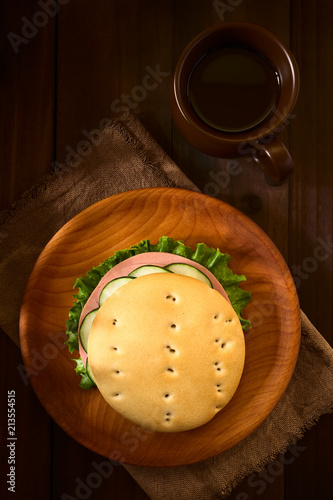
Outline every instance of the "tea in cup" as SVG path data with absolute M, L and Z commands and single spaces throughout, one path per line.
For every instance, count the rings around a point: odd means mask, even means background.
M 246 154 L 250 151 L 253 158 L 269 178 L 278 182 L 288 177 L 293 170 L 293 161 L 287 149 L 275 135 L 286 121 L 297 100 L 299 88 L 299 76 L 296 62 L 292 54 L 273 33 L 263 27 L 248 23 L 224 23 L 207 30 L 200 34 L 188 45 L 181 56 L 175 69 L 170 96 L 171 111 L 176 125 L 186 140 L 200 151 L 213 156 L 224 158 L 232 158 Z

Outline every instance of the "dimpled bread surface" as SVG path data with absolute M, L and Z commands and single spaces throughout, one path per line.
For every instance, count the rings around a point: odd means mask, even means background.
M 236 390 L 242 374 L 245 358 L 245 345 L 243 331 L 234 309 L 218 292 L 199 280 L 189 277 L 166 273 L 144 276 L 134 279 L 116 291 L 103 303 L 94 320 L 88 342 L 88 353 L 90 368 L 98 388 L 109 405 L 126 418 L 139 425 L 155 431 L 166 432 L 184 431 L 195 428 L 207 422 L 229 402 Z

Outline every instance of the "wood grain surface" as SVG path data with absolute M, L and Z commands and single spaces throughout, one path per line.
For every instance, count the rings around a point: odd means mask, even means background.
M 329 251 L 333 235 L 332 122 L 333 3 L 326 1 L 282 0 L 276 3 L 260 0 L 224 1 L 225 11 L 217 11 L 214 0 L 182 0 L 101 0 L 95 2 L 72 0 L 60 6 L 60 11 L 15 51 L 7 36 L 11 32 L 21 35 L 25 17 L 30 21 L 41 8 L 37 0 L 19 1 L 2 0 L 0 4 L 1 41 L 0 58 L 1 139 L 0 202 L 3 210 L 45 173 L 50 172 L 54 161 L 61 163 L 86 137 L 83 133 L 98 127 L 103 119 L 118 116 L 119 100 L 141 84 L 148 67 L 155 69 L 158 64 L 166 76 L 141 102 L 131 101 L 131 105 L 153 136 L 203 192 L 229 203 L 250 217 L 268 234 L 286 260 L 296 283 L 301 307 L 331 345 L 333 328 L 332 251 L 324 261 L 314 261 L 314 250 L 324 242 Z M 289 148 L 296 164 L 296 171 L 290 181 L 279 186 L 268 185 L 253 161 L 237 158 L 238 175 L 230 175 L 230 161 L 205 156 L 186 144 L 173 126 L 168 105 L 168 86 L 176 61 L 186 44 L 202 30 L 222 21 L 244 21 L 257 22 L 274 31 L 293 51 L 299 66 L 301 81 L 300 95 L 292 117 L 279 136 Z M 31 386 L 23 384 L 17 368 L 22 362 L 21 353 L 3 333 L 0 338 L 2 402 L 6 399 L 7 390 L 17 390 L 17 427 L 20 431 L 20 447 L 17 457 L 18 483 L 17 498 L 40 500 L 47 498 L 60 499 L 64 492 L 75 497 L 75 478 L 87 478 L 99 456 L 76 442 L 51 419 L 40 404 Z M 332 468 L 333 418 L 326 415 L 289 451 L 272 462 L 260 473 L 245 479 L 230 495 L 229 499 L 296 500 L 330 499 L 333 495 Z M 147 496 L 122 467 L 115 467 L 112 475 L 88 498 L 101 500 L 105 498 L 145 500 Z M 7 426 L 7 413 L 1 411 L 1 430 Z M 1 452 L 6 449 L 5 435 L 1 432 Z

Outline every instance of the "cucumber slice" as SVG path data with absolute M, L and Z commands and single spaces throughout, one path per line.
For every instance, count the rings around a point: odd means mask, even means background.
M 113 280 L 111 280 L 102 290 L 99 299 L 99 306 L 101 306 L 106 299 L 122 286 L 135 278 L 133 277 L 120 277 Z
M 86 364 L 86 370 L 87 374 L 93 383 L 96 385 L 96 383 L 93 377 L 90 367 L 89 363 L 89 359 L 87 357 Z
M 150 274 L 159 273 L 172 272 L 164 268 L 153 265 L 145 265 L 140 267 L 139 267 L 131 272 L 128 276 L 131 277 L 139 277 Z
M 195 267 L 188 264 L 180 263 L 173 263 L 175 264 L 170 264 L 164 267 L 166 269 L 176 274 L 178 274 L 191 277 L 199 280 L 209 285 L 209 287 L 213 288 L 212 284 L 208 277 L 201 271 Z
M 96 315 L 98 311 L 98 309 L 97 309 L 90 311 L 85 317 L 82 322 L 80 328 L 80 334 L 79 332 L 81 344 L 86 353 L 87 351 L 88 340 L 89 336 L 91 327 Z

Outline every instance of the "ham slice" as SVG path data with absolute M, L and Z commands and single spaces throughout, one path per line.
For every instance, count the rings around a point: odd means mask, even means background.
M 138 254 L 123 261 L 115 266 L 106 273 L 92 293 L 81 312 L 78 328 L 80 332 L 80 327 L 85 316 L 93 310 L 99 308 L 99 297 L 104 287 L 111 281 L 117 278 L 124 277 L 139 267 L 147 265 L 155 265 L 160 267 L 164 267 L 170 264 L 178 263 L 191 265 L 199 270 L 208 277 L 211 283 L 213 288 L 219 292 L 229 303 L 230 301 L 227 294 L 220 283 L 210 271 L 200 264 L 184 257 L 169 253 L 159 252 L 149 252 L 147 253 Z M 86 366 L 87 354 L 81 344 L 79 335 L 79 350 L 84 366 Z

